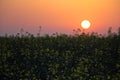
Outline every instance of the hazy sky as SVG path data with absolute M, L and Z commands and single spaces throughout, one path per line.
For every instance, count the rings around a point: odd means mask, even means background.
M 20 32 L 20 29 L 23 28 L 24 30 L 34 34 L 38 33 L 39 27 L 41 24 L 42 28 L 42 34 L 52 33 L 56 32 L 60 33 L 64 33 L 71 34 L 73 29 L 81 28 L 80 23 L 82 20 L 86 19 L 90 20 L 91 24 L 91 27 L 87 30 L 85 31 L 89 32 L 93 32 L 92 31 L 100 33 L 103 33 L 107 31 L 108 29 L 108 27 L 113 27 L 113 30 L 117 30 L 118 27 L 120 27 L 120 0 L 0 0 L 0 34 L 4 34 L 6 33 L 10 34 Z

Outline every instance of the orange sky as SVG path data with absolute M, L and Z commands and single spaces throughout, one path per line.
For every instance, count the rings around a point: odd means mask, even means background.
M 91 26 L 92 27 L 85 31 L 89 32 L 93 32 L 92 31 L 100 33 L 103 33 L 107 31 L 109 26 L 113 27 L 113 30 L 116 30 L 119 26 L 120 28 L 120 0 L 0 0 L 0 34 L 4 34 L 6 33 L 10 34 L 19 32 L 21 28 L 31 33 L 37 33 L 40 25 L 42 26 L 42 34 L 48 34 L 56 32 L 61 33 L 65 33 L 69 34 L 73 33 L 72 29 L 80 28 L 80 22 L 85 19 L 86 19 L 90 20 L 92 24 Z

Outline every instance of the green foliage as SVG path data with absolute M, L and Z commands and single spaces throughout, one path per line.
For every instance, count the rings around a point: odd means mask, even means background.
M 95 34 L 90 35 L 82 34 L 83 35 L 69 36 L 65 35 L 49 36 L 47 35 L 43 37 L 41 36 L 36 37 L 32 36 L 12 36 L 0 37 L 0 79 L 5 80 L 108 80 L 119 80 L 120 78 L 120 35 L 111 35 L 113 36 L 108 35 L 107 37 L 95 35 Z

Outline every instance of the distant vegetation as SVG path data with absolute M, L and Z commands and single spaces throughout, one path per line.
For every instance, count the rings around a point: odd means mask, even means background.
M 52 36 L 47 35 L 45 36 L 39 36 L 35 37 L 32 35 L 17 34 L 16 36 L 4 36 L 0 37 L 0 79 L 3 80 L 120 80 L 120 30 L 118 30 L 118 33 L 111 33 L 111 27 L 108 31 L 108 36 L 103 36 L 96 33 L 87 34 L 83 33 L 78 34 L 77 32 L 74 36 L 69 36 L 64 34 L 58 35 L 60 34 L 55 34 Z

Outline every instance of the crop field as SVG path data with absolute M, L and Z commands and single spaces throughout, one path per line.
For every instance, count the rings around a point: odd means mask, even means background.
M 85 34 L 70 36 L 63 34 L 59 35 L 51 36 L 48 35 L 44 36 L 36 36 L 38 37 L 30 36 L 23 36 L 25 35 L 19 36 L 20 35 L 12 36 L 1 36 L 0 39 L 0 79 L 3 80 L 120 80 L 120 34 L 113 34 L 106 36 L 101 36 L 94 34 L 90 34 L 92 35 Z

